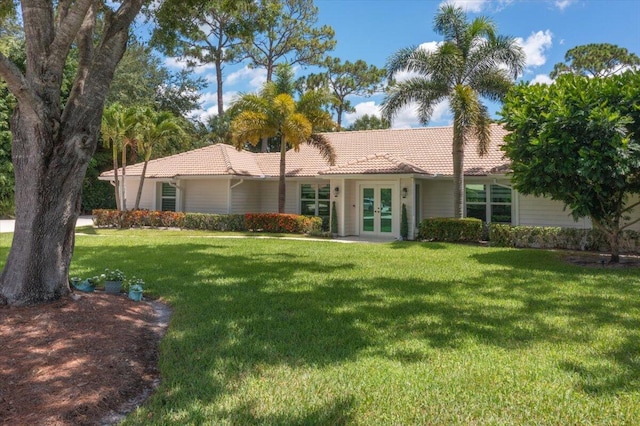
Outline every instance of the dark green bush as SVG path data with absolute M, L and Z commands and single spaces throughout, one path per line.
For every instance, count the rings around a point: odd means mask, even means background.
M 515 226 L 500 224 L 489 224 L 489 238 L 492 246 L 514 247 L 523 248 L 567 249 L 571 250 L 608 251 L 609 247 L 606 237 L 599 229 L 592 229 L 525 226 Z M 640 232 L 628 230 L 621 235 L 621 252 L 630 253 L 640 253 Z
M 467 242 L 472 242 L 481 241 L 483 225 L 481 220 L 474 218 L 463 218 L 459 219 L 453 218 L 429 218 L 421 221 L 419 232 L 419 239 L 423 240 L 436 241 Z
M 192 213 L 185 213 L 184 229 L 206 230 L 211 231 L 246 231 L 245 216 L 241 214 L 230 214 L 226 215 L 214 214 Z

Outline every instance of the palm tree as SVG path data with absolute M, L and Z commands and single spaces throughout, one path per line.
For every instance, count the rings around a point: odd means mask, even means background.
M 134 209 L 138 209 L 140 201 L 146 173 L 147 165 L 151 158 L 154 148 L 160 148 L 166 145 L 171 139 L 183 136 L 186 134 L 176 117 L 170 111 L 162 111 L 158 112 L 147 106 L 138 117 L 139 119 L 136 135 L 137 135 L 137 146 L 138 152 L 143 154 L 144 162 L 136 197 Z
M 453 116 L 454 217 L 463 217 L 464 181 L 464 146 L 473 135 L 477 139 L 479 155 L 486 155 L 490 139 L 490 127 L 491 121 L 487 108 L 481 101 L 481 97 L 494 101 L 501 101 L 515 79 L 523 70 L 525 57 L 521 48 L 512 37 L 496 35 L 496 25 L 486 17 L 477 17 L 470 23 L 462 9 L 445 3 L 440 9 L 434 20 L 434 31 L 444 36 L 444 40 L 435 51 L 430 52 L 416 47 L 402 49 L 390 57 L 387 64 L 388 76 L 391 81 L 397 72 L 406 70 L 418 74 L 404 81 L 392 83 L 383 102 L 382 111 L 386 119 L 391 119 L 403 107 L 413 102 L 418 103 L 418 117 L 423 124 L 427 124 L 436 105 L 443 100 L 448 100 Z
M 140 117 L 140 109 L 136 107 L 130 107 L 126 108 L 117 102 L 107 107 L 104 111 L 101 123 L 101 130 L 104 145 L 112 147 L 115 187 L 116 187 L 116 203 L 119 210 L 126 211 L 126 178 L 127 146 L 136 146 L 137 140 L 137 127 Z M 118 153 L 121 152 L 122 174 L 121 186 L 119 183 L 118 172 Z
M 286 186 L 285 180 L 286 168 L 286 152 L 290 146 L 297 152 L 302 143 L 308 144 L 318 149 L 323 157 L 333 166 L 335 159 L 334 149 L 323 135 L 314 133 L 314 129 L 333 127 L 330 114 L 321 107 L 328 102 L 328 93 L 320 91 L 306 91 L 297 102 L 290 93 L 282 93 L 287 90 L 292 91 L 294 86 L 285 80 L 291 78 L 291 73 L 285 68 L 280 72 L 276 71 L 278 77 L 275 82 L 267 82 L 259 94 L 245 94 L 236 100 L 233 107 L 240 111 L 231 124 L 233 142 L 237 149 L 242 149 L 248 141 L 255 147 L 262 138 L 276 137 L 280 139 L 280 158 L 278 200 L 278 213 L 284 213 Z

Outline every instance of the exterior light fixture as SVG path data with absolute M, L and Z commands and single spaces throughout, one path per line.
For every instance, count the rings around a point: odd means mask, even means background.
M 405 186 L 403 189 L 402 187 L 402 198 L 406 198 L 408 194 L 408 190 Z
M 334 189 L 334 197 L 338 197 L 340 192 L 340 189 L 337 185 Z

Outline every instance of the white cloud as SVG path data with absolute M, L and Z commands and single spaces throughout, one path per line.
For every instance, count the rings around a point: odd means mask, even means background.
M 578 1 L 576 0 L 554 0 L 554 4 L 558 9 L 563 10 L 572 4 L 576 3 Z
M 343 122 L 343 126 L 349 125 L 351 124 L 360 117 L 364 115 L 373 115 L 381 118 L 380 106 L 373 101 L 368 101 L 366 102 L 362 102 L 355 105 L 355 112 L 349 113 L 344 114 Z
M 481 12 L 489 1 L 487 0 L 447 0 L 440 3 L 440 6 L 447 4 L 462 8 L 465 12 L 469 12 L 476 13 Z
M 546 74 L 539 74 L 535 76 L 536 77 L 529 82 L 532 84 L 543 84 L 548 85 L 553 83 L 553 80 Z
M 441 42 L 433 41 L 431 42 L 426 42 L 419 45 L 418 48 L 426 51 L 427 52 L 432 52 L 436 51 L 438 47 L 443 43 Z
M 168 68 L 179 69 L 189 68 L 188 62 L 183 59 L 175 57 L 166 57 L 165 60 L 165 64 Z M 196 74 L 213 73 L 215 69 L 215 65 L 211 63 L 195 66 L 190 68 L 192 72 Z
M 200 99 L 203 108 L 192 111 L 190 115 L 191 117 L 204 123 L 211 117 L 217 115 L 217 93 L 215 92 L 203 93 Z M 226 111 L 239 93 L 236 91 L 223 92 L 223 106 Z
M 402 109 L 398 112 L 392 121 L 392 128 L 409 128 L 422 126 L 418 117 L 417 108 L 417 104 L 414 103 Z M 443 126 L 453 124 L 448 101 L 444 100 L 435 106 L 428 124 L 431 125 Z
M 525 40 L 519 37 L 516 38 L 516 42 L 521 46 L 526 56 L 526 68 L 543 66 L 546 62 L 545 50 L 546 50 L 552 46 L 552 41 L 553 35 L 549 29 L 544 31 L 540 31 L 533 33 Z
M 241 82 L 248 81 L 248 83 L 253 89 L 257 89 L 261 87 L 266 81 L 266 69 L 260 68 L 249 68 L 247 65 L 239 70 L 232 73 L 227 76 L 225 80 L 225 84 L 231 86 L 235 85 Z

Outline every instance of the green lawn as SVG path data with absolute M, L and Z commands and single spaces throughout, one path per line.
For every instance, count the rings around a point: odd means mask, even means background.
M 175 308 L 171 324 L 161 346 L 162 385 L 145 406 L 129 416 L 125 424 L 282 424 L 347 424 L 372 425 L 443 424 L 598 424 L 640 424 L 640 283 L 638 270 L 588 269 L 567 265 L 553 252 L 428 243 L 351 244 L 273 239 L 223 239 L 197 232 L 97 230 L 95 236 L 79 236 L 71 275 L 88 276 L 114 266 L 153 284 L 153 295 L 162 297 Z M 0 238 L 0 259 L 6 259 L 10 238 Z

